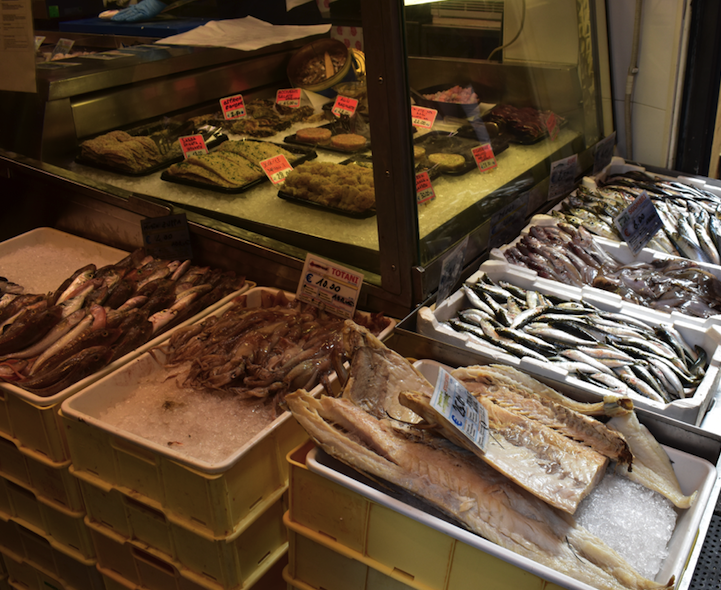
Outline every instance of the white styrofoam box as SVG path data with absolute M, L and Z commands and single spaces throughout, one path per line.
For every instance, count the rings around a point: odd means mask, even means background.
M 602 289 L 587 285 L 582 287 L 582 291 L 590 295 L 597 292 L 597 296 L 612 296 L 618 301 L 623 303 L 629 312 L 635 314 L 639 312 L 652 312 L 659 320 L 665 323 L 671 323 L 678 320 L 691 323 L 703 327 L 709 327 L 713 325 L 721 325 L 721 314 L 712 315 L 706 318 L 689 315 L 679 311 L 666 312 L 654 310 L 643 305 L 625 301 L 619 296 Z M 635 257 L 626 243 L 605 238 L 594 236 L 594 242 L 605 252 L 623 264 L 630 264 L 634 262 L 640 262 L 651 263 L 659 260 L 680 258 L 648 248 L 642 248 Z M 531 226 L 538 226 L 545 227 L 557 225 L 560 219 L 548 215 L 540 214 L 534 216 L 529 223 L 512 242 L 499 248 L 495 248 L 490 252 L 489 259 L 506 262 L 503 252 L 507 249 L 516 245 L 528 233 Z M 721 266 L 696 261 L 698 268 L 711 274 L 721 281 Z M 514 267 L 522 269 L 537 277 L 536 271 L 520 266 Z
M 170 521 L 187 527 L 191 526 L 210 536 L 225 536 L 237 529 L 255 506 L 287 484 L 286 453 L 308 437 L 289 412 L 285 412 L 243 446 L 224 459 L 214 462 L 193 459 L 168 446 L 161 445 L 111 425 L 101 419 L 103 411 L 131 395 L 140 380 L 157 372 L 166 372 L 162 365 L 164 349 L 158 346 L 153 351 L 140 355 L 115 372 L 104 377 L 81 392 L 63 402 L 60 414 L 69 445 L 72 462 L 71 472 L 77 476 L 83 471 L 106 482 L 122 493 L 154 507 L 160 507 Z M 260 307 L 263 294 L 278 294 L 278 289 L 258 287 L 246 292 L 248 307 Z M 389 324 L 378 337 L 384 339 L 396 324 L 389 319 Z M 230 302 L 213 312 L 219 315 L 234 304 Z M 323 385 L 319 385 L 313 391 L 320 394 Z M 288 299 L 294 299 L 294 294 L 284 293 Z
M 477 273 L 468 278 L 466 282 L 476 282 L 482 273 L 486 273 L 493 282 L 506 281 L 516 286 L 569 300 L 583 301 L 606 311 L 623 314 L 642 320 L 651 325 L 672 324 L 691 346 L 701 346 L 707 352 L 709 364 L 704 378 L 691 398 L 675 400 L 668 404 L 663 404 L 634 393 L 631 396 L 635 405 L 695 425 L 700 424 L 719 387 L 721 357 L 721 326 L 704 327 L 692 322 L 685 316 L 676 318 L 623 301 L 616 295 L 592 288 L 579 288 L 562 284 L 556 281 L 539 278 L 535 272 L 498 260 L 484 262 Z M 444 322 L 456 316 L 458 311 L 471 307 L 461 289 L 449 297 L 433 310 L 425 306 L 418 311 L 417 326 L 419 333 L 443 342 L 479 353 L 479 359 L 485 363 L 496 362 L 509 365 L 562 386 L 582 392 L 591 399 L 601 399 L 610 392 L 606 389 L 575 377 L 566 370 L 549 362 L 545 362 L 528 357 L 519 358 L 508 353 L 492 351 L 481 340 L 466 333 L 458 332 Z
M 34 394 L 11 383 L 0 382 L 0 432 L 19 446 L 41 454 L 54 462 L 62 463 L 69 459 L 68 449 L 59 427 L 57 414 L 62 401 L 128 362 L 166 339 L 170 333 L 166 331 L 140 347 L 54 395 L 45 397 Z M 0 243 L 0 271 L 3 271 L 3 256 L 7 260 L 18 253 L 31 252 L 34 259 L 41 255 L 43 251 L 61 250 L 67 257 L 66 266 L 59 265 L 59 274 L 51 273 L 46 274 L 47 284 L 39 282 L 38 288 L 42 288 L 42 292 L 53 291 L 77 269 L 92 262 L 99 266 L 116 263 L 126 256 L 127 252 L 108 247 L 101 244 L 49 228 L 40 228 Z M 208 307 L 179 325 L 184 326 L 212 312 L 255 284 L 247 282 L 241 289 Z M 23 276 L 7 277 L 22 285 Z
M 499 546 L 459 526 L 419 509 L 418 503 L 409 498 L 407 502 L 389 495 L 386 489 L 327 455 L 316 446 L 308 454 L 306 461 L 309 470 L 351 490 L 372 501 L 411 518 L 420 523 L 533 574 L 556 585 L 569 590 L 593 590 L 591 587 L 555 570 Z M 656 581 L 666 581 L 674 575 L 679 588 L 683 577 L 693 575 L 693 568 L 687 572 L 690 556 L 696 544 L 704 542 L 698 535 L 698 529 L 713 493 L 717 476 L 716 467 L 704 459 L 664 445 L 684 494 L 698 493 L 694 505 L 690 508 L 679 512 L 674 531 L 668 545 L 668 555 L 656 577 Z M 422 359 L 413 364 L 433 384 L 436 380 L 439 368 L 452 369 L 434 361 Z

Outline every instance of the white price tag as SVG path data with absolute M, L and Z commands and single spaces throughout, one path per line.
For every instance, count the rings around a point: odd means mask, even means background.
M 460 382 L 452 377 L 446 370 L 439 369 L 438 378 L 431 401 L 431 406 L 435 409 L 457 430 L 483 452 L 485 452 L 488 440 L 488 418 L 486 410 Z
M 155 257 L 169 259 L 188 259 L 192 258 L 190 235 L 185 213 L 152 218 L 141 219 L 141 229 L 146 250 Z
M 436 300 L 436 305 L 440 305 L 442 301 L 449 296 L 451 290 L 458 280 L 461 274 L 467 246 L 468 242 L 468 236 L 466 236 L 444 260 L 441 269 L 441 275 L 439 281 L 438 294 Z
M 652 201 L 644 190 L 625 210 L 614 219 L 615 224 L 624 239 L 635 256 L 653 237 L 662 226 L 662 222 Z
M 296 293 L 298 299 L 347 319 L 353 318 L 364 275 L 347 268 L 311 254 L 307 254 L 303 270 Z
M 574 189 L 577 169 L 577 155 L 575 154 L 567 158 L 553 162 L 551 166 L 549 183 L 548 202 L 569 193 Z
M 608 136 L 596 143 L 594 150 L 594 159 L 593 174 L 596 175 L 600 173 L 612 161 L 613 153 L 616 141 L 616 132 L 614 131 Z

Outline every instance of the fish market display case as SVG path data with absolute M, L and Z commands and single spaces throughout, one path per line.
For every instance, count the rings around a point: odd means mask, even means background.
M 277 90 L 290 86 L 285 69 L 292 55 L 311 39 L 302 39 L 247 53 L 219 48 L 192 48 L 149 43 L 99 52 L 104 57 L 80 56 L 38 68 L 39 92 L 33 97 L 0 95 L 6 115 L 2 162 L 24 197 L 12 205 L 14 217 L 31 227 L 33 217 L 46 216 L 44 224 L 107 240 L 127 250 L 138 240 L 131 226 L 140 218 L 184 211 L 190 220 L 198 257 L 223 252 L 231 265 L 241 258 L 272 285 L 293 291 L 305 253 L 310 251 L 363 271 L 365 279 L 360 306 L 402 316 L 438 289 L 444 263 L 456 247 L 462 246 L 462 266 L 469 269 L 506 235 L 523 227 L 531 214 L 547 207 L 551 165 L 568 157 L 570 178 L 593 166 L 594 146 L 612 130 L 605 97 L 608 79 L 602 4 L 594 2 L 563 5 L 536 20 L 537 7 L 528 2 L 529 19 L 508 5 L 503 16 L 505 45 L 487 59 L 451 57 L 406 44 L 406 22 L 414 18 L 400 2 L 365 1 L 355 22 L 363 25 L 364 78 L 368 109 L 354 116 L 353 130 L 371 136 L 370 149 L 360 154 L 341 154 L 317 147 L 317 160 L 331 164 L 346 163 L 361 155 L 374 171 L 375 207 L 362 219 L 279 199 L 277 189 L 269 181 L 236 195 L 165 182 L 162 170 L 143 177 L 128 177 L 75 162 L 81 141 L 114 130 L 130 130 L 218 111 L 218 99 L 241 92 L 246 101 L 274 97 Z M 418 204 L 416 172 L 428 171 L 435 197 Z M 491 146 L 497 167 L 479 167 L 472 150 L 485 145 Z M 428 109 L 436 116 L 430 129 L 412 119 L 411 105 Z M 456 86 L 465 89 L 465 103 L 450 102 Z M 267 139 L 280 144 L 301 125 Z M 330 105 L 312 101 L 318 115 L 325 114 Z M 107 224 L 103 218 L 109 210 L 120 223 Z M 246 252 L 263 262 L 247 261 Z M 245 137 L 230 133 L 231 141 Z M 45 194 L 52 185 L 52 200 Z

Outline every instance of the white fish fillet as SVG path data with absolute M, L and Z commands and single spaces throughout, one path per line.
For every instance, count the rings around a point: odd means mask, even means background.
M 601 590 L 649 590 L 672 587 L 672 580 L 667 584 L 657 583 L 641 576 L 616 552 L 575 522 L 571 516 L 554 508 L 517 486 L 475 456 L 440 438 L 435 438 L 422 442 L 396 430 L 388 419 L 378 419 L 356 406 L 350 400 L 325 397 L 315 399 L 302 389 L 286 397 L 289 409 L 313 439 L 330 455 L 354 468 L 397 485 L 435 505 L 476 533 L 499 545 Z
M 689 495 L 684 495 L 669 458 L 665 451 L 645 426 L 640 423 L 635 413 L 624 416 L 616 417 L 609 421 L 608 426 L 617 430 L 622 433 L 628 442 L 634 456 L 634 460 L 631 472 L 624 466 L 617 466 L 617 472 L 642 485 L 661 494 L 672 502 L 678 508 L 686 509 L 692 507 L 697 495 L 697 491 Z

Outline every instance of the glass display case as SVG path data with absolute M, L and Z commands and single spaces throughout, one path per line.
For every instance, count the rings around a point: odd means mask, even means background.
M 471 270 L 493 245 L 518 232 L 532 214 L 549 206 L 549 177 L 552 163 L 575 155 L 577 178 L 592 166 L 594 145 L 612 131 L 607 88 L 604 6 L 591 0 L 560 0 L 550 3 L 535 0 L 404 2 L 336 0 L 330 4 L 330 32 L 248 51 L 142 42 L 118 53 L 105 35 L 95 55 L 73 57 L 74 67 L 38 65 L 38 95 L 1 93 L 4 165 L 50 177 L 70 194 L 75 191 L 143 217 L 185 211 L 194 231 L 223 243 L 223 247 L 275 258 L 274 274 L 288 283 L 296 276 L 308 251 L 363 271 L 368 307 L 409 311 L 436 292 L 445 258 L 460 247 L 464 266 Z M 332 180 L 312 177 L 301 182 L 331 185 L 343 192 L 347 179 L 335 172 L 341 168 L 372 177 L 375 204 L 353 212 L 328 205 L 331 201 L 300 201 L 263 176 L 229 190 L 199 182 L 178 182 L 162 164 L 147 174 L 121 172 L 83 157 L 82 142 L 120 130 L 150 138 L 168 153 L 159 142 L 197 131 L 205 125 L 211 154 L 217 149 L 211 141 L 224 134 L 228 145 L 259 140 L 284 146 L 297 173 L 318 174 L 320 163 L 333 169 Z M 248 124 L 239 125 L 221 114 L 220 99 L 241 94 L 246 105 L 263 105 L 282 118 L 290 111 L 277 105 L 278 90 L 304 87 L 301 102 L 313 115 L 261 136 L 255 132 L 268 111 L 247 109 Z M 328 83 L 292 78 L 291 61 L 311 44 L 331 38 L 342 46 L 338 63 L 327 64 L 334 51 L 314 52 Z M 331 143 L 303 143 L 295 133 L 310 127 L 330 127 Z M 354 30 L 356 40 L 348 50 L 341 40 L 343 30 Z M 344 145 L 337 135 L 363 138 L 362 144 Z M 356 110 L 339 108 L 338 97 L 348 98 Z

